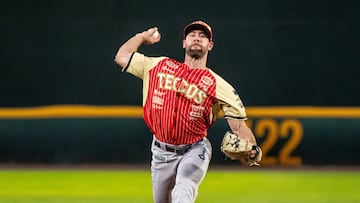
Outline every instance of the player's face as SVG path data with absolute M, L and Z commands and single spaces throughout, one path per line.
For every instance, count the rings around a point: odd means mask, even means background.
M 212 49 L 213 45 L 213 42 L 210 42 L 209 39 L 205 33 L 201 30 L 192 30 L 186 37 L 183 41 L 183 48 L 185 48 L 185 50 L 186 54 L 193 58 L 198 59 L 203 58 L 208 51 Z

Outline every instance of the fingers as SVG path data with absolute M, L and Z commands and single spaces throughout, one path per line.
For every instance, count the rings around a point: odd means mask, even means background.
M 251 159 L 255 159 L 259 154 L 261 149 L 260 148 L 259 146 L 254 145 L 253 144 L 252 149 L 249 154 L 249 156 Z
M 146 31 L 149 32 L 150 35 L 154 34 L 157 30 L 158 32 L 158 28 L 157 27 L 154 27 L 150 28 Z
M 251 151 L 244 152 L 248 158 L 253 159 L 257 156 L 257 154 L 256 150 L 249 150 Z
M 147 44 L 152 44 L 156 43 L 160 41 L 161 36 L 159 32 L 157 27 L 155 27 L 148 29 L 149 30 L 143 32 L 146 45 Z

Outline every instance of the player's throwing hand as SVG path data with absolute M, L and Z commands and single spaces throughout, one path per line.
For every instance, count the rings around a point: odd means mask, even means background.
M 154 27 L 149 29 L 146 31 L 144 31 L 140 34 L 142 35 L 144 39 L 144 43 L 147 44 L 153 44 L 159 42 L 161 38 L 161 36 L 159 32 L 157 27 Z

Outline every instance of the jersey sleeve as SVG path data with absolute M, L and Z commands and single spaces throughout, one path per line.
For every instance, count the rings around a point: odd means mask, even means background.
M 247 119 L 246 111 L 242 101 L 241 100 L 235 89 L 227 82 L 221 77 L 215 73 L 211 71 L 214 76 L 215 76 L 216 80 L 216 98 L 218 99 L 220 107 L 224 113 L 224 118 L 227 119 L 239 119 L 243 120 Z
M 167 57 L 151 57 L 145 56 L 145 55 L 138 52 L 134 52 L 131 56 L 128 65 L 121 71 L 129 73 L 143 80 L 149 70 L 156 66 L 157 63 Z

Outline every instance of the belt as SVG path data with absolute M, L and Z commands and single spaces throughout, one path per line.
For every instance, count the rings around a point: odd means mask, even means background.
M 163 144 L 156 140 L 154 140 L 155 147 L 156 146 L 160 148 L 163 149 L 162 146 L 164 146 L 164 148 L 166 151 L 175 153 L 179 155 L 183 155 L 184 154 L 193 146 L 202 140 L 201 138 L 201 140 L 192 144 L 187 145 L 180 147 L 176 147 L 170 146 L 166 144 Z

